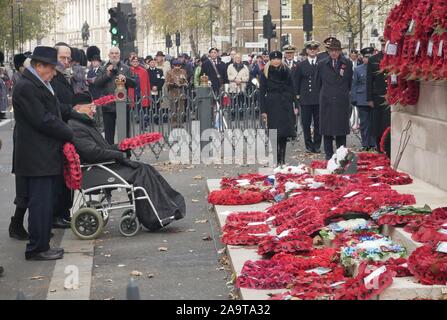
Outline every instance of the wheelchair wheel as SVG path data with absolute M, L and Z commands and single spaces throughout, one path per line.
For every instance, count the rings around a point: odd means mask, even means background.
M 86 207 L 91 208 L 103 208 L 102 203 L 98 201 L 89 201 L 86 203 Z M 104 218 L 104 215 L 102 215 L 104 223 L 104 227 L 107 226 L 108 223 L 110 218 L 110 214 L 107 218 Z
M 71 227 L 72 230 L 79 239 L 84 240 L 91 240 L 95 239 L 102 233 L 104 226 L 104 221 L 102 215 L 96 210 L 92 208 L 82 208 L 76 211 L 72 218 Z
M 141 225 L 136 216 L 132 216 L 132 210 L 130 210 L 130 213 L 126 214 L 127 211 L 124 213 L 120 221 L 119 228 L 120 233 L 124 236 L 127 237 L 132 237 L 136 235 L 139 231 L 141 229 Z

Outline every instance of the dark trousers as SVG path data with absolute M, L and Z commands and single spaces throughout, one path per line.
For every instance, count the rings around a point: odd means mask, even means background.
M 45 177 L 26 177 L 27 182 L 29 202 L 28 205 L 29 214 L 28 221 L 28 228 L 30 239 L 26 249 L 26 255 L 47 251 L 50 247 L 50 239 L 53 217 L 54 203 L 56 191 L 59 185 L 58 182 L 59 176 L 49 176 Z
M 107 142 L 111 145 L 114 145 L 115 134 L 116 128 L 116 113 L 114 112 L 103 112 L 103 118 L 104 126 L 105 138 Z
M 357 106 L 360 122 L 360 128 L 362 140 L 362 146 L 367 148 L 370 147 L 374 147 L 376 146 L 375 137 L 372 136 L 371 127 L 372 129 L 372 112 L 370 107 L 368 106 Z
M 56 191 L 55 202 L 54 217 L 60 217 L 67 220 L 71 217 L 70 211 L 72 207 L 73 201 L 73 194 L 71 190 L 66 187 L 65 181 L 63 176 L 59 176 L 58 183 L 58 187 Z
M 277 141 L 277 161 L 278 165 L 282 165 L 285 164 L 286 152 L 287 142 L 287 138 L 279 138 L 278 136 Z
M 324 136 L 324 148 L 326 156 L 326 160 L 330 160 L 334 154 L 333 144 L 334 138 L 333 136 Z M 336 136 L 335 138 L 336 142 L 336 146 L 338 150 L 341 146 L 346 146 L 347 138 L 346 136 Z
M 308 105 L 304 106 L 301 106 L 301 118 L 306 149 L 310 151 L 315 151 L 321 148 L 321 144 L 322 138 L 320 134 L 319 111 L 319 105 Z M 313 139 L 311 133 L 311 127 L 312 121 L 313 120 L 314 128 Z

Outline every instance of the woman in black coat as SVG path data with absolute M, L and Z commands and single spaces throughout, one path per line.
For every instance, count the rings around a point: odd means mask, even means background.
M 279 166 L 285 164 L 286 149 L 287 143 L 287 138 L 296 137 L 295 122 L 295 116 L 293 108 L 294 96 L 294 89 L 292 77 L 290 71 L 282 62 L 282 52 L 275 51 L 270 54 L 270 62 L 265 66 L 264 71 L 261 77 L 260 86 L 260 104 L 262 117 L 269 130 L 277 130 L 277 158 Z

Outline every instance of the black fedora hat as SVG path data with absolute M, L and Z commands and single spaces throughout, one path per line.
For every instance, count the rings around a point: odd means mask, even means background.
M 34 60 L 42 62 L 56 66 L 58 62 L 57 57 L 57 51 L 55 48 L 43 46 L 39 46 L 34 49 L 33 53 L 28 57 L 32 60 Z
M 326 46 L 328 48 L 326 49 L 333 50 L 341 50 L 343 49 L 342 46 L 341 42 L 338 39 L 334 39 L 336 40 L 333 40 L 330 44 Z

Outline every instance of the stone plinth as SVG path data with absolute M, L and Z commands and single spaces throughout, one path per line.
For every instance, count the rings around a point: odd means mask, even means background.
M 447 84 L 439 82 L 421 82 L 421 92 L 418 105 L 405 107 L 399 106 L 393 106 L 392 111 L 392 160 L 396 159 L 402 131 L 411 120 L 412 126 L 410 132 L 411 136 L 406 150 L 399 165 L 399 169 L 404 171 L 444 190 L 447 190 L 447 172 L 446 168 L 447 162 Z

